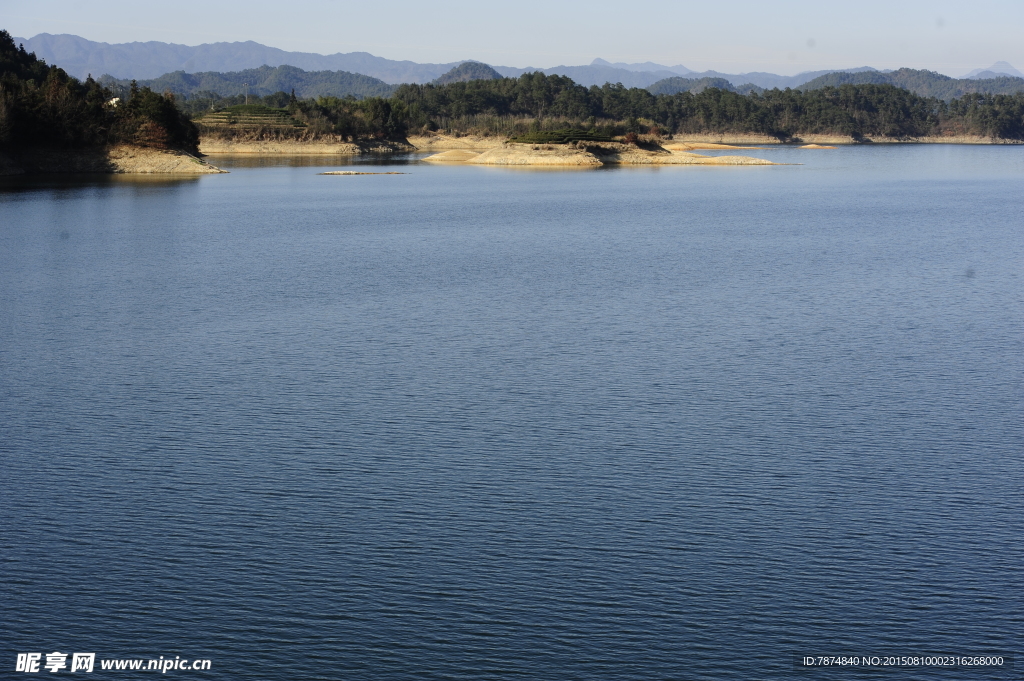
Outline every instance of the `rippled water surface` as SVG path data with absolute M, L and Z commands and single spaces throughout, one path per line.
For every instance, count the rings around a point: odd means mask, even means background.
M 548 679 L 1019 678 L 1014 673 L 979 670 L 795 670 L 794 654 L 1020 653 L 1024 611 L 1024 148 L 921 146 L 747 152 L 804 166 L 536 172 L 400 162 L 404 176 L 319 176 L 317 166 L 222 161 L 232 174 L 180 181 L 77 178 L 8 181 L 0 187 L 0 547 L 0 634 L 4 668 L 12 670 L 17 652 L 96 651 L 98 658 L 211 658 L 210 672 L 168 671 L 168 676 L 228 679 Z

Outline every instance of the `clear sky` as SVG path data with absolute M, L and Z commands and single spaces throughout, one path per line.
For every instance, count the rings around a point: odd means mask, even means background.
M 974 0 L 970 2 L 938 0 L 864 0 L 840 3 L 827 0 L 705 0 L 701 2 L 658 0 L 636 3 L 604 1 L 570 2 L 527 0 L 506 3 L 457 0 L 272 0 L 176 0 L 164 3 L 128 0 L 0 0 L 0 26 L 25 39 L 40 33 L 70 33 L 110 43 L 155 40 L 193 45 L 206 42 L 252 40 L 283 49 L 323 53 L 365 51 L 388 58 L 431 63 L 475 59 L 493 64 L 522 67 L 585 64 L 597 56 L 612 61 L 647 61 L 728 72 L 760 70 L 791 75 L 806 70 L 862 66 L 927 68 L 956 76 L 1004 59 L 1024 71 L 1024 0 Z

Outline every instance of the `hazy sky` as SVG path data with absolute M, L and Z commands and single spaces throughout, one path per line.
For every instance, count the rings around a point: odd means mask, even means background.
M 1005 60 L 1024 71 L 1024 0 L 901 0 L 842 2 L 823 0 L 725 0 L 693 2 L 650 1 L 641 3 L 520 0 L 507 3 L 455 0 L 392 0 L 384 2 L 337 0 L 176 0 L 168 4 L 133 0 L 0 0 L 0 26 L 25 39 L 40 33 L 71 33 L 102 42 L 161 41 L 194 45 L 206 42 L 252 40 L 284 49 L 324 53 L 364 51 L 393 59 L 435 62 L 475 59 L 498 65 L 546 67 L 563 64 L 584 64 L 599 56 L 610 61 L 645 61 L 730 72 L 760 70 L 791 74 L 804 70 L 861 66 L 926 68 L 954 75 Z

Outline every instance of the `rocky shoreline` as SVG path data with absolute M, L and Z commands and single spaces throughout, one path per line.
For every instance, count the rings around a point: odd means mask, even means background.
M 0 175 L 8 176 L 30 174 L 69 173 L 148 174 L 199 175 L 227 172 L 193 155 L 177 150 L 163 150 L 125 145 L 119 145 L 114 147 L 86 149 L 37 149 L 0 152 Z

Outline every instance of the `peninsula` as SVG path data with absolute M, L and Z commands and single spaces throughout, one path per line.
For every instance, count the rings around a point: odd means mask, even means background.
M 196 127 L 176 106 L 174 96 L 157 94 L 146 88 L 131 87 L 126 97 L 118 97 L 89 77 L 84 84 L 57 67 L 49 65 L 16 45 L 7 31 L 0 31 L 0 175 L 48 172 L 161 173 L 192 175 L 223 172 L 198 158 L 199 133 Z

